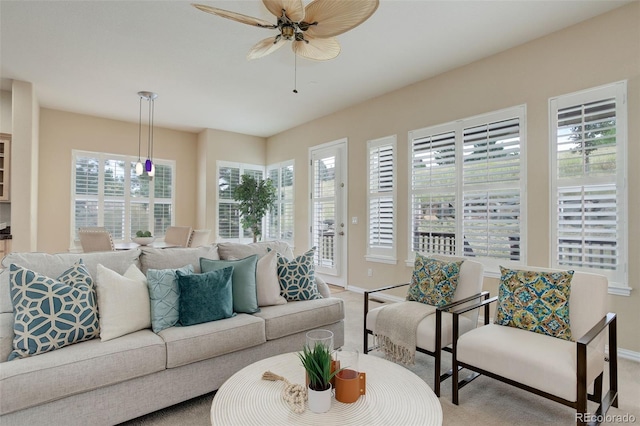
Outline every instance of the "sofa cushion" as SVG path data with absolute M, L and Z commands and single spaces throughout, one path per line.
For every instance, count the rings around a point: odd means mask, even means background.
M 179 323 L 183 326 L 187 326 L 233 317 L 232 280 L 233 267 L 228 267 L 219 270 L 197 274 L 184 274 L 177 270 L 178 283 L 180 291 L 179 304 Z
M 163 370 L 166 364 L 166 354 L 165 345 L 161 338 L 147 329 L 105 342 L 96 339 L 73 345 L 37 356 L 4 363 L 0 369 L 0 414 L 12 412 L 117 383 Z
M 256 270 L 256 283 L 258 304 L 260 307 L 267 306 L 284 304 L 288 301 L 280 295 L 280 287 L 278 275 L 277 252 L 272 250 L 258 260 Z
M 448 262 L 424 256 L 420 253 L 416 253 L 411 282 L 407 293 L 406 300 L 419 302 L 440 307 L 448 304 L 452 302 L 455 294 L 460 274 L 460 268 L 463 262 L 459 261 Z
M 146 276 L 135 265 L 131 265 L 123 276 L 99 264 L 97 269 L 96 286 L 99 319 L 100 323 L 100 337 L 102 341 L 109 340 L 130 333 L 151 327 L 150 300 Z
M 0 363 L 8 360 L 9 355 L 13 349 L 13 343 L 14 333 L 13 329 L 14 319 L 14 313 L 0 313 Z
M 93 281 L 83 264 L 79 261 L 56 279 L 54 279 L 14 264 L 10 265 L 11 283 L 11 295 L 15 311 L 14 326 L 14 349 L 8 359 L 23 358 L 51 351 L 79 342 L 92 339 L 99 335 L 99 325 Z
M 498 301 L 495 324 L 514 327 L 567 340 L 572 340 L 570 325 L 569 304 L 571 289 L 571 283 L 574 271 L 563 271 L 551 272 L 514 270 L 501 267 L 501 278 L 498 291 Z
M 336 298 L 322 298 L 320 299 L 305 301 L 292 301 L 284 305 L 270 306 L 262 308 L 261 312 L 254 314 L 256 316 L 265 320 L 266 336 L 267 340 L 273 340 L 300 332 L 317 328 L 338 322 L 344 319 L 344 303 L 342 299 Z
M 315 278 L 315 272 L 314 257 L 315 247 L 305 253 L 292 259 L 287 259 L 278 253 L 278 275 L 281 289 L 281 293 L 287 301 L 298 301 L 319 299 L 322 298 L 318 290 Z
M 15 264 L 50 277 L 57 277 L 81 258 L 91 277 L 96 278 L 98 262 L 122 275 L 132 263 L 139 266 L 140 249 L 128 250 L 108 252 L 82 253 L 62 253 L 58 254 L 36 253 L 11 253 L 4 257 L 2 261 L 3 269 L 0 273 L 0 312 L 13 312 L 11 301 L 9 285 L 9 265 Z
M 576 401 L 576 372 L 577 366 L 576 343 L 516 328 L 492 324 L 480 327 L 462 335 L 458 340 L 457 355 L 458 360 L 515 381 L 552 394 L 570 401 Z M 589 385 L 604 368 L 604 352 L 591 347 L 587 348 L 587 382 Z
M 257 255 L 252 255 L 246 258 L 238 260 L 210 260 L 204 258 L 200 259 L 200 267 L 203 272 L 209 272 L 225 268 L 231 266 L 233 267 L 232 281 L 233 303 L 233 308 L 236 313 L 254 313 L 260 310 L 257 299 L 256 282 L 256 273 Z
M 152 329 L 156 333 L 166 328 L 174 326 L 179 321 L 179 289 L 177 281 L 177 271 L 179 270 L 185 274 L 193 273 L 194 269 L 192 265 L 189 264 L 181 268 L 157 270 L 152 268 L 147 271 L 147 282 L 149 290 L 151 318 Z
M 173 368 L 230 353 L 261 344 L 265 342 L 265 328 L 263 320 L 254 316 L 246 314 L 239 314 L 230 318 L 184 327 L 173 327 L 162 330 L 159 334 L 166 343 L 167 359 L 167 368 Z
M 294 255 L 289 244 L 283 241 L 266 241 L 264 242 L 260 242 L 247 244 L 228 242 L 224 242 L 218 243 L 218 251 L 221 259 L 226 260 L 233 260 L 242 259 L 255 254 L 260 258 L 267 254 L 268 249 L 274 250 L 287 258 L 293 258 Z
M 141 270 L 145 275 L 149 269 L 175 269 L 183 267 L 189 264 L 193 265 L 195 274 L 200 272 L 199 258 L 205 258 L 214 260 L 219 259 L 218 253 L 218 249 L 216 245 L 208 245 L 195 248 L 174 248 L 156 249 L 148 247 L 143 247 L 141 257 L 140 255 Z

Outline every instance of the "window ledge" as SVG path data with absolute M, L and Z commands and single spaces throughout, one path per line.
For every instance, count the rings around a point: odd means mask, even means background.
M 397 264 L 397 259 L 393 257 L 384 256 L 366 255 L 365 258 L 367 261 L 372 262 L 382 263 L 389 264 L 393 264 L 393 265 Z

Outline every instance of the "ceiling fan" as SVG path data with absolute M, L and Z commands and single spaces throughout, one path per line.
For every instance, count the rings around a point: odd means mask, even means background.
M 281 47 L 288 41 L 292 41 L 292 49 L 296 55 L 309 59 L 321 61 L 333 59 L 340 53 L 340 46 L 335 37 L 356 27 L 369 18 L 375 11 L 379 4 L 379 0 L 314 0 L 304 8 L 302 0 L 263 0 L 264 5 L 278 19 L 276 24 L 260 19 L 238 13 L 200 4 L 192 4 L 199 10 L 249 25 L 270 29 L 276 29 L 280 32 L 274 37 L 270 37 L 259 42 L 250 49 L 247 59 L 257 59 L 273 52 Z

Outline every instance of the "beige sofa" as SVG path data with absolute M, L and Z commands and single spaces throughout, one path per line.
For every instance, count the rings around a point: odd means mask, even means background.
M 261 307 L 260 312 L 253 314 L 239 314 L 231 318 L 184 327 L 172 327 L 156 333 L 146 329 L 106 341 L 95 339 L 75 344 L 28 358 L 6 361 L 12 349 L 13 333 L 13 311 L 9 289 L 9 264 L 14 263 L 54 278 L 81 257 L 93 277 L 99 263 L 122 274 L 134 263 L 145 273 L 147 269 L 175 268 L 190 264 L 199 272 L 199 257 L 217 259 L 220 251 L 225 259 L 242 258 L 248 253 L 265 254 L 268 246 L 279 251 L 283 246 L 280 242 L 247 245 L 229 244 L 189 248 L 157 250 L 152 249 L 76 254 L 13 253 L 3 259 L 0 275 L 0 422 L 3 426 L 48 424 L 83 425 L 116 424 L 215 390 L 236 371 L 253 362 L 277 354 L 300 350 L 308 330 L 322 328 L 334 331 L 335 347 L 343 346 L 344 338 L 344 308 L 342 300 L 330 297 L 328 287 L 318 278 L 318 288 L 324 299 L 290 302 L 281 305 Z

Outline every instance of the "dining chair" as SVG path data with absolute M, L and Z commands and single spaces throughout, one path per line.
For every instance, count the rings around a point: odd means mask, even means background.
M 78 231 L 79 238 L 82 246 L 83 252 L 110 251 L 116 250 L 110 233 L 105 227 L 81 227 Z
M 188 247 L 192 231 L 192 227 L 182 226 L 171 226 L 166 229 L 164 242 L 167 244 L 179 247 Z
M 198 247 L 203 246 L 209 244 L 209 238 L 211 233 L 211 229 L 196 229 L 198 230 L 193 230 L 191 234 L 189 243 L 189 247 Z

